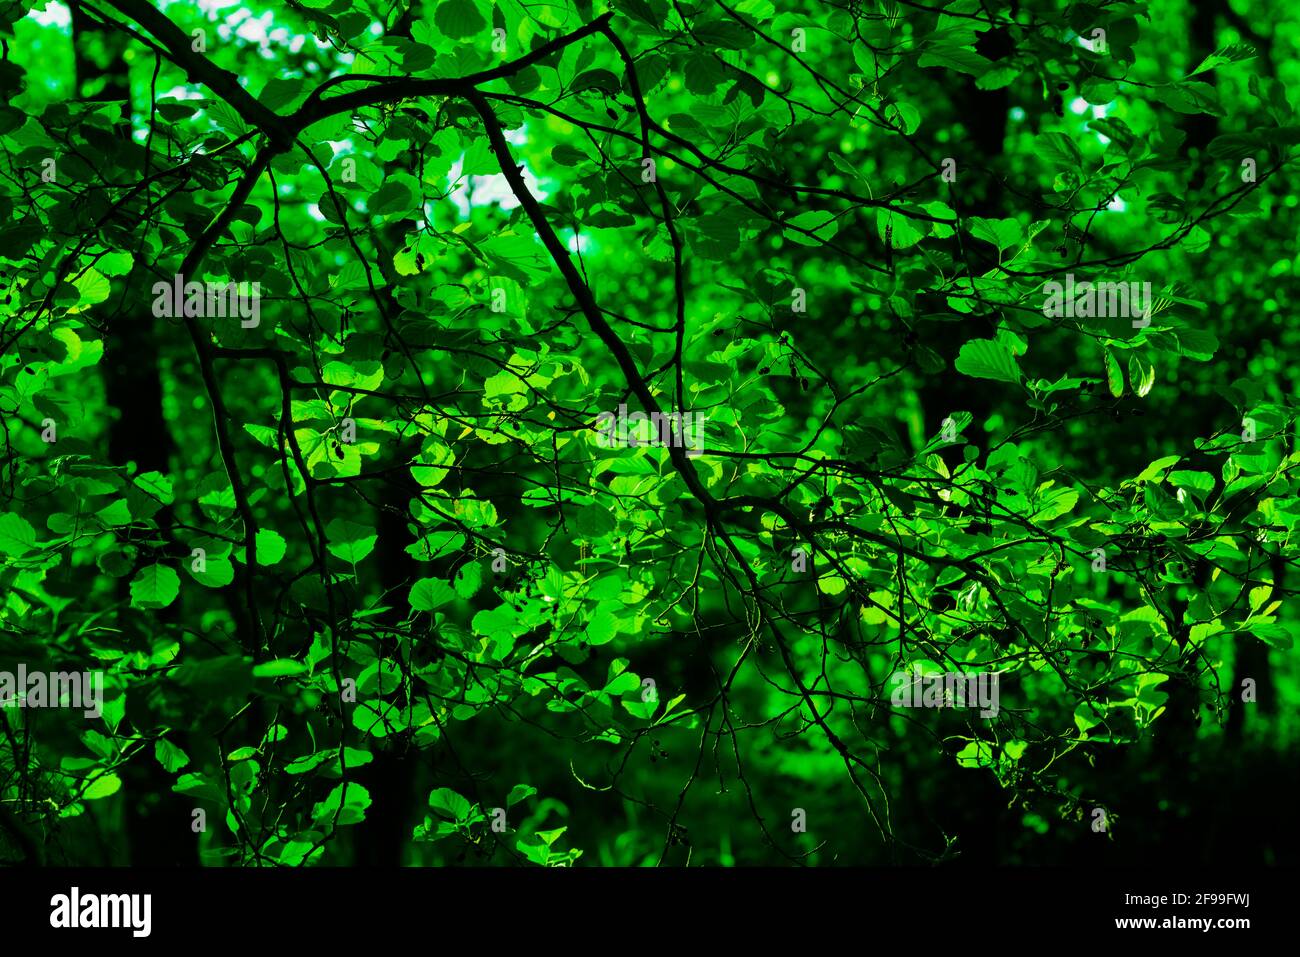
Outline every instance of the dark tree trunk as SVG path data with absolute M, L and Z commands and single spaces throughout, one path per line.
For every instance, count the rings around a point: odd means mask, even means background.
M 109 324 L 103 365 L 107 404 L 119 414 L 109 426 L 108 455 L 113 464 L 135 468 L 135 474 L 152 471 L 168 474 L 173 443 L 163 412 L 159 357 L 160 339 L 154 317 L 138 293 L 138 269 L 131 274 L 120 308 Z M 147 752 L 123 767 L 127 854 L 132 866 L 198 865 L 197 845 L 192 827 L 191 803 L 171 791 L 173 780 Z M 74 51 L 79 94 L 90 101 L 121 102 L 121 120 L 116 131 L 121 140 L 131 143 L 131 103 L 129 71 L 124 54 L 129 39 L 123 33 L 97 26 L 77 4 L 73 4 Z M 140 629 L 129 610 L 129 576 L 118 579 L 119 601 L 123 612 L 119 624 L 127 634 Z M 134 707 L 140 703 L 128 701 L 128 719 L 144 727 L 156 723 Z M 178 618 L 176 606 L 149 613 L 160 622 L 173 622 Z M 172 522 L 169 508 L 155 516 L 165 537 Z
M 414 748 L 405 735 L 392 735 L 374 749 L 374 760 L 359 770 L 357 781 L 368 789 L 373 801 L 364 821 L 358 825 L 353 836 L 357 865 L 395 868 L 403 864 L 403 856 L 416 822 L 412 819 L 416 764 L 421 752 Z M 385 482 L 378 519 L 377 559 L 382 587 L 394 609 L 383 617 L 385 626 L 396 627 L 404 617 L 405 599 L 409 585 L 422 576 L 419 565 L 405 549 L 416 540 L 407 527 L 411 492 L 404 481 Z M 380 644 L 379 652 L 383 658 L 396 661 L 399 653 L 398 640 L 387 635 Z M 393 703 L 406 710 L 405 698 L 390 696 Z

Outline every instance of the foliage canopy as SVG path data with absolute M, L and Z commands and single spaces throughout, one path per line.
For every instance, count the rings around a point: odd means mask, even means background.
M 4 8 L 0 386 L 0 668 L 103 671 L 103 714 L 8 707 L 0 718 L 0 848 L 6 859 L 69 863 L 859 863 L 976 857 L 1019 863 L 1143 853 L 1165 840 L 1196 860 L 1225 852 L 1210 823 L 1266 775 L 1295 776 L 1294 533 L 1299 516 L 1292 351 L 1297 290 L 1294 89 L 1300 33 L 1278 7 L 1225 0 L 1065 3 L 1058 0 L 558 0 L 303 0 L 282 6 L 83 0 Z M 898 708 L 890 676 L 997 672 L 998 711 Z M 241 284 L 225 307 L 172 294 L 183 283 Z M 1241 825 L 1239 845 L 1269 861 L 1295 844 Z M 700 416 L 702 445 L 653 429 L 672 414 Z M 644 424 L 612 443 L 599 425 L 619 413 Z M 1265 821 L 1286 798 L 1254 795 Z

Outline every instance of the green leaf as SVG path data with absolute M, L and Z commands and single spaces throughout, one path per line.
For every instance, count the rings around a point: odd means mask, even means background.
M 1208 114 L 1216 116 L 1224 116 L 1224 111 L 1215 88 L 1207 83 L 1189 80 L 1154 88 L 1154 94 L 1161 102 L 1180 113 L 1189 114 Z
M 346 519 L 338 518 L 332 520 L 326 525 L 327 551 L 332 555 L 349 564 L 356 564 L 365 558 L 373 551 L 378 537 L 374 527 L 354 522 Z
M 481 587 L 483 572 L 481 564 L 477 562 L 470 562 L 460 568 L 454 577 L 453 586 L 457 595 L 465 599 L 471 598 Z
M 135 476 L 133 486 L 162 506 L 171 505 L 175 499 L 172 479 L 156 471 L 150 471 Z
M 388 702 L 379 701 L 361 703 L 352 713 L 352 722 L 354 726 L 365 733 L 377 738 L 385 738 L 391 733 L 399 733 L 407 727 L 408 723 L 402 709 Z
M 0 554 L 22 556 L 33 550 L 36 545 L 36 536 L 34 528 L 26 519 L 14 513 L 2 513 L 0 517 Z
M 1168 483 L 1177 488 L 1186 488 L 1196 493 L 1197 497 L 1202 499 L 1215 489 L 1215 477 L 1206 471 L 1186 470 L 1173 470 L 1167 476 Z
M 434 22 L 443 35 L 452 39 L 462 39 L 487 32 L 488 27 L 487 22 L 481 14 L 477 5 L 473 0 L 440 0 L 435 7 L 433 16 Z
M 610 534 L 616 527 L 615 519 L 608 509 L 595 505 L 582 508 L 573 513 L 571 521 L 576 533 L 589 540 L 595 540 Z
M 1135 478 L 1138 483 L 1163 480 L 1165 474 L 1170 467 L 1182 460 L 1180 455 L 1173 455 L 1159 458 L 1148 465 L 1149 466 Z
M 834 213 L 827 211 L 808 211 L 789 217 L 786 221 L 785 238 L 792 242 L 806 246 L 816 246 L 833 238 L 839 227 Z
M 906 249 L 915 245 L 923 239 L 925 235 L 906 215 L 897 215 L 891 212 L 878 214 L 876 218 L 877 230 L 882 242 L 888 242 L 889 246 L 896 250 Z
M 254 677 L 270 678 L 300 675 L 306 673 L 310 670 L 306 663 L 293 659 L 276 659 L 254 665 L 252 672 Z
M 229 558 L 213 555 L 206 558 L 202 572 L 194 570 L 194 560 L 184 560 L 184 567 L 191 577 L 206 587 L 213 588 L 222 588 L 232 583 L 234 579 L 234 566 Z
M 566 144 L 559 144 L 551 149 L 552 159 L 559 164 L 572 167 L 589 161 L 587 155 L 580 150 Z
M 692 29 L 699 42 L 707 48 L 726 50 L 741 50 L 752 44 L 754 39 L 754 33 L 743 24 L 721 19 L 713 19 L 696 23 Z
M 602 90 L 614 95 L 621 90 L 620 78 L 608 69 L 593 69 L 585 72 L 576 77 L 570 87 L 571 92 L 576 93 L 591 89 Z
M 1155 373 L 1155 366 L 1136 354 L 1131 354 L 1129 360 L 1129 380 L 1138 396 L 1145 397 L 1150 391 L 1154 383 Z
M 1104 719 L 1104 705 L 1092 705 L 1088 703 L 1080 703 L 1075 709 L 1073 717 L 1076 725 L 1081 733 L 1085 736 L 1090 729 L 1101 724 Z
M 1123 373 L 1118 361 L 1111 350 L 1107 347 L 1104 351 L 1104 362 L 1108 389 L 1113 397 L 1118 398 L 1122 396 L 1124 389 L 1124 380 Z
M 207 473 L 200 482 L 198 488 L 200 505 L 207 514 L 218 521 L 223 521 L 235 514 L 236 506 L 234 491 L 226 474 L 221 471 Z
M 411 185 L 413 178 L 408 175 L 404 178 L 396 177 L 383 184 L 370 198 L 367 205 L 370 212 L 375 215 L 385 215 L 411 211 L 415 198 Z
M 962 767 L 971 768 L 988 767 L 994 763 L 994 753 L 993 746 L 989 742 L 975 741 L 967 744 L 956 756 L 957 763 Z
M 1037 523 L 1046 522 L 1066 514 L 1073 510 L 1079 498 L 1079 493 L 1071 489 L 1051 489 L 1039 496 L 1038 501 L 1039 506 L 1030 519 Z
M 1012 383 L 1019 383 L 1022 374 L 1011 351 L 1003 342 L 996 340 L 971 340 L 963 345 L 954 365 L 957 370 L 968 376 Z
M 159 738 L 155 742 L 154 751 L 155 757 L 165 770 L 171 773 L 175 773 L 188 764 L 190 760 L 188 756 L 182 749 L 163 738 Z
M 332 825 L 343 826 L 357 824 L 364 820 L 366 811 L 372 803 L 368 789 L 356 782 L 346 782 L 335 787 L 324 800 L 316 804 L 313 810 L 313 819 L 318 826 L 327 827 Z
M 140 570 L 130 583 L 131 603 L 134 608 L 161 608 L 170 605 L 176 598 L 179 592 L 179 577 L 171 568 L 161 564 L 150 564 Z
M 412 587 L 409 594 L 409 604 L 414 610 L 424 612 L 432 611 L 447 604 L 457 597 L 455 591 L 444 580 L 433 578 L 428 578 L 417 581 Z
M 512 807 L 520 802 L 537 793 L 537 789 L 529 785 L 523 784 L 517 784 L 512 789 L 507 798 L 506 807 Z
M 271 566 L 276 564 L 284 557 L 286 550 L 286 542 L 280 534 L 272 530 L 266 529 L 259 529 L 255 539 L 255 554 L 258 566 Z
M 990 67 L 990 61 L 973 51 L 962 46 L 947 44 L 928 45 L 918 61 L 918 65 L 924 68 L 931 67 L 941 67 L 978 77 L 983 75 Z
M 1117 117 L 1107 117 L 1089 120 L 1089 129 L 1113 141 L 1121 149 L 1127 151 L 1138 141 L 1138 137 L 1123 120 Z
M 1243 43 L 1233 43 L 1220 48 L 1205 58 L 1198 67 L 1189 73 L 1189 77 L 1218 68 L 1223 65 L 1248 59 L 1254 58 L 1256 54 L 1255 48 Z
M 198 773 L 191 772 L 181 776 L 172 787 L 172 792 L 189 795 L 214 803 L 223 803 L 227 799 L 223 788 L 217 786 L 213 781 Z
M 999 63 L 992 63 L 976 82 L 977 88 L 981 90 L 994 90 L 1004 88 L 1012 83 L 1023 72 L 1023 68 L 1015 64 Z
M 994 220 L 977 217 L 969 217 L 966 222 L 971 234 L 994 245 L 1001 251 L 1012 247 L 1020 243 L 1023 237 L 1023 232 L 1019 223 L 1011 219 Z
M 222 100 L 214 99 L 209 102 L 206 111 L 217 124 L 221 128 L 233 136 L 241 136 L 248 131 L 248 127 L 236 111 Z
M 1290 630 L 1287 626 L 1280 623 L 1258 622 L 1252 622 L 1241 631 L 1258 639 L 1271 647 L 1281 651 L 1288 651 L 1294 646 L 1294 640 Z
M 1054 168 L 1071 170 L 1081 168 L 1083 161 L 1083 155 L 1074 140 L 1059 132 L 1047 132 L 1036 138 L 1035 152 L 1049 161 Z
M 1214 333 L 1204 329 L 1180 328 L 1175 333 L 1178 340 L 1179 350 L 1182 354 L 1198 361 L 1207 361 L 1213 358 L 1218 349 L 1219 343 Z
M 437 813 L 456 821 L 464 821 L 468 819 L 473 809 L 473 804 L 456 792 L 447 788 L 438 788 L 431 792 L 428 801 L 429 806 Z
M 82 794 L 82 799 L 88 801 L 101 799 L 116 794 L 121 788 L 122 782 L 116 773 L 104 773 L 97 776 L 85 789 Z

